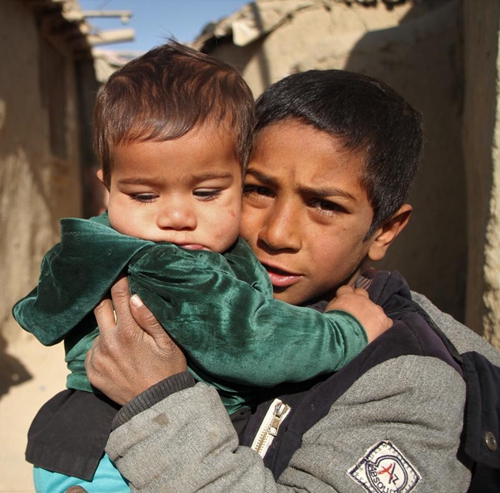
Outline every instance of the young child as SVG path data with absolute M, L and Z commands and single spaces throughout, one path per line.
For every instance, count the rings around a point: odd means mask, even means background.
M 217 387 L 229 413 L 256 402 L 259 387 L 273 387 L 281 383 L 303 381 L 340 369 L 362 350 L 367 342 L 391 326 L 381 309 L 359 294 L 342 295 L 331 303 L 327 314 L 306 308 L 293 307 L 274 299 L 270 278 L 244 241 L 239 239 L 242 181 L 252 142 L 253 102 L 250 91 L 236 71 L 225 64 L 171 41 L 128 64 L 110 78 L 98 96 L 95 112 L 95 144 L 102 167 L 98 175 L 109 191 L 108 213 L 89 221 L 70 219 L 62 220 L 62 241 L 44 257 L 39 285 L 14 307 L 14 315 L 23 328 L 35 334 L 43 344 L 54 344 L 64 339 L 70 373 L 66 386 L 73 391 L 50 401 L 38 415 L 31 430 L 26 459 L 35 464 L 36 491 L 63 491 L 73 484 L 84 484 L 88 491 L 127 491 L 127 485 L 105 457 L 99 462 L 109 430 L 109 404 L 103 412 L 103 398 L 81 395 L 93 390 L 85 376 L 84 358 L 98 332 L 92 311 L 123 270 L 129 278 L 131 290 L 139 295 L 188 355 L 190 371 L 198 379 Z M 72 432 L 60 424 L 67 418 L 73 424 L 83 411 L 95 425 L 95 448 L 71 454 L 64 447 Z M 322 327 L 313 338 L 307 335 L 309 326 Z M 47 405 L 50 410 L 50 425 L 45 424 Z M 90 484 L 69 476 L 93 479 Z M 244 363 L 240 360 L 241 351 L 248 355 Z

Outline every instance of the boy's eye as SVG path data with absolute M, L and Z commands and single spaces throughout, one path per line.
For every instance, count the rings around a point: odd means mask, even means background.
M 342 212 L 346 212 L 345 208 L 337 203 L 322 199 L 314 199 L 309 202 L 309 206 L 322 214 L 329 216 L 333 216 L 336 213 Z
M 273 192 L 267 187 L 259 185 L 249 184 L 245 184 L 243 188 L 243 195 L 246 196 L 262 196 L 269 197 L 273 196 Z
M 133 200 L 143 203 L 147 203 L 152 202 L 157 198 L 157 195 L 152 193 L 142 193 L 138 194 L 132 194 L 130 195 Z
M 209 200 L 213 199 L 217 197 L 222 193 L 222 189 L 198 189 L 193 192 L 194 196 L 202 200 Z

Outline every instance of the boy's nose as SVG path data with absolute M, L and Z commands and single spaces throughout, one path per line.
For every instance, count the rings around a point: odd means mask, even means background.
M 281 250 L 285 250 L 294 252 L 299 251 L 302 245 L 300 230 L 300 221 L 299 214 L 291 206 L 275 204 L 271 210 L 260 230 L 258 238 L 270 249 L 276 251 Z
M 197 224 L 197 220 L 195 212 L 187 206 L 181 204 L 177 206 L 173 205 L 172 206 L 163 208 L 157 215 L 157 226 L 161 229 L 186 230 L 194 230 Z

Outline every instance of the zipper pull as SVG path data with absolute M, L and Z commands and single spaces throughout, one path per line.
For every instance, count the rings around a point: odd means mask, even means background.
M 251 448 L 255 450 L 263 459 L 266 454 L 274 439 L 277 435 L 281 424 L 287 416 L 291 410 L 290 406 L 279 399 L 275 399 L 270 406 L 253 441 Z

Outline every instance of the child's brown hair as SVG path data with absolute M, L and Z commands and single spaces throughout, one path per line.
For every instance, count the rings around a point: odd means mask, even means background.
M 164 141 L 181 137 L 195 127 L 204 123 L 223 125 L 228 132 L 234 133 L 236 155 L 244 172 L 251 152 L 254 118 L 254 103 L 251 91 L 239 73 L 230 65 L 169 39 L 166 44 L 157 47 L 128 63 L 110 77 L 98 94 L 94 111 L 94 146 L 103 171 L 104 183 L 109 187 L 111 178 L 113 146 L 140 141 Z

